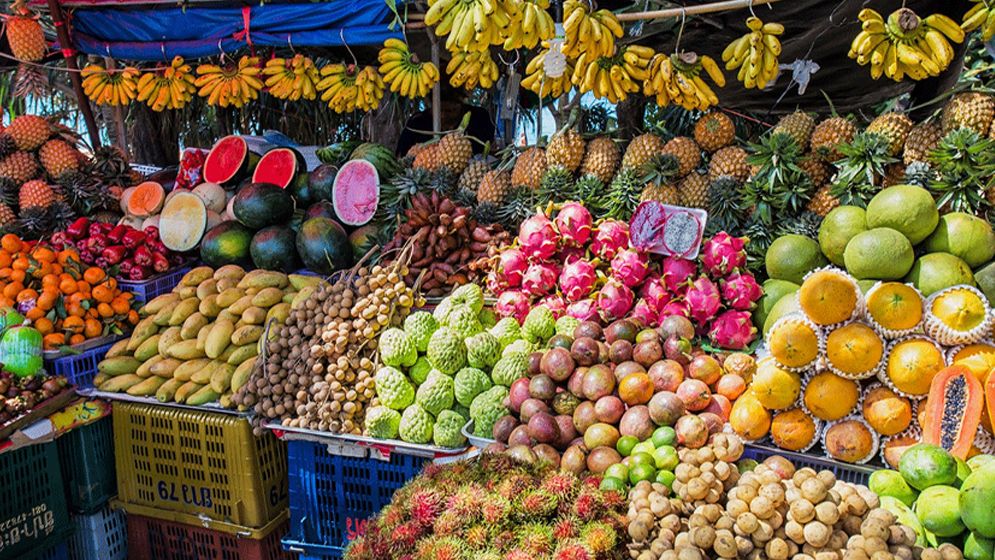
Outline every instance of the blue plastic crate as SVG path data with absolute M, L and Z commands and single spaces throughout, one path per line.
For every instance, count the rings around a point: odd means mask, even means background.
M 283 549 L 296 554 L 297 560 L 338 560 L 344 558 L 344 547 L 311 545 L 306 543 L 302 543 L 285 538 L 282 541 Z
M 0 560 L 25 560 L 36 557 L 49 558 L 40 554 L 64 542 L 71 530 L 69 516 L 60 473 L 56 443 L 51 442 L 32 445 L 0 454 L 0 480 L 4 481 L 4 491 L 0 493 Z
M 53 546 L 35 555 L 30 554 L 23 557 L 21 560 L 70 560 L 69 550 L 67 542 L 63 542 Z
M 834 473 L 838 480 L 855 484 L 867 485 L 870 475 L 878 468 L 866 466 L 842 463 L 831 459 L 787 451 L 761 445 L 746 444 L 742 458 L 747 459 L 753 459 L 761 463 L 768 457 L 779 455 L 789 460 L 798 468 L 808 467 L 817 471 L 828 470 Z
M 389 461 L 367 458 L 348 457 L 329 454 L 325 444 L 309 441 L 292 440 L 288 442 L 288 475 L 289 481 L 290 533 L 286 540 L 312 546 L 344 548 L 351 540 L 364 532 L 367 521 L 391 501 L 394 492 L 419 473 L 431 459 L 392 452 Z
M 116 340 L 82 351 L 77 354 L 70 354 L 56 358 L 45 360 L 45 370 L 52 375 L 64 375 L 70 383 L 75 385 L 79 388 L 93 387 L 93 380 L 98 371 L 97 366 L 107 353 Z
M 102 509 L 90 515 L 72 515 L 72 523 L 74 532 L 69 542 L 69 560 L 124 560 L 127 556 L 127 525 L 125 512 L 121 510 L 112 510 L 108 504 Z
M 188 264 L 165 272 L 143 281 L 132 281 L 119 279 L 118 284 L 121 290 L 134 293 L 136 302 L 144 303 L 160 295 L 170 292 L 177 286 L 184 275 L 192 269 L 192 264 Z
M 99 510 L 117 493 L 114 451 L 113 426 L 111 417 L 107 416 L 96 421 L 74 428 L 57 439 L 59 457 L 66 494 L 71 511 L 86 514 Z

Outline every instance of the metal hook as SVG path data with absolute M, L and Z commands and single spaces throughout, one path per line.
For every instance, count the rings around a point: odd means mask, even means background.
M 344 37 L 344 28 L 340 28 L 339 32 L 341 41 L 343 45 L 351 56 L 353 61 L 353 65 L 358 67 L 358 61 L 356 57 L 351 49 L 348 45 Z
M 218 49 L 220 53 L 219 59 L 223 64 L 226 59 L 226 52 L 223 50 L 222 45 L 222 40 L 223 39 L 219 38 L 218 43 Z
M 160 47 L 163 58 L 163 61 L 167 63 L 169 62 L 168 58 L 166 54 L 164 42 L 160 41 Z
M 514 61 L 510 62 L 510 63 L 504 59 L 502 52 L 499 52 L 498 55 L 499 59 L 505 66 L 512 67 L 517 64 L 520 60 L 520 55 L 518 49 L 514 50 L 516 56 Z
M 110 46 L 109 43 L 105 42 L 105 44 L 106 56 L 109 58 L 113 58 L 111 54 Z
M 292 37 L 290 33 L 288 33 L 287 36 L 288 45 L 291 51 L 295 54 L 296 54 L 296 52 L 293 46 L 292 41 Z
M 748 7 L 752 17 L 757 17 L 754 10 L 754 0 L 749 0 L 749 4 Z
M 681 22 L 674 50 L 675 54 L 679 53 L 679 49 L 682 37 L 686 22 L 686 6 L 682 5 L 681 8 Z

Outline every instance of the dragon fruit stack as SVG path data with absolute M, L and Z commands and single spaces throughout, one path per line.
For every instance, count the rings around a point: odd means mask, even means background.
M 533 305 L 544 304 L 558 316 L 564 314 L 583 320 L 599 320 L 605 324 L 626 317 L 634 317 L 644 324 L 655 327 L 668 316 L 679 315 L 689 318 L 695 324 L 699 335 L 708 337 L 714 345 L 731 349 L 743 349 L 757 337 L 750 319 L 750 310 L 762 294 L 761 288 L 745 267 L 745 238 L 735 238 L 723 232 L 705 242 L 697 261 L 646 253 L 630 246 L 628 224 L 608 218 L 595 224 L 592 215 L 582 204 L 572 202 L 562 205 L 554 215 L 538 213 L 524 221 L 514 242 L 500 249 L 487 280 L 488 289 L 498 297 L 496 308 L 498 314 L 523 319 Z

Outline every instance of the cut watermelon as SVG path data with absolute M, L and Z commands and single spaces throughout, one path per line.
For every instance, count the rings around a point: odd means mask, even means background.
M 306 163 L 302 155 L 293 148 L 273 148 L 262 157 L 254 172 L 252 179 L 253 183 L 267 183 L 276 185 L 283 189 L 287 189 L 295 185 L 299 181 L 307 182 Z
M 369 222 L 373 217 L 377 209 L 380 191 L 379 186 L 379 175 L 375 166 L 362 158 L 345 163 L 336 175 L 332 190 L 332 201 L 336 215 L 342 223 L 352 226 L 360 226 Z
M 188 191 L 174 193 L 162 209 L 159 224 L 161 242 L 170 250 L 181 252 L 188 251 L 197 246 L 203 236 L 206 229 L 208 216 L 206 207 L 200 197 Z
M 231 189 L 251 173 L 260 159 L 259 155 L 251 151 L 243 138 L 236 135 L 222 137 L 211 149 L 203 165 L 203 172 L 202 177 L 205 182 L 218 184 Z

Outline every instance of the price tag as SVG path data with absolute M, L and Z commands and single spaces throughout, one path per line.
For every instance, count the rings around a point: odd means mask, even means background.
M 691 260 L 697 256 L 702 242 L 708 212 L 700 209 L 666 205 L 656 201 L 645 201 L 638 206 L 630 223 L 630 237 L 632 245 L 641 250 L 667 256 L 675 256 Z

